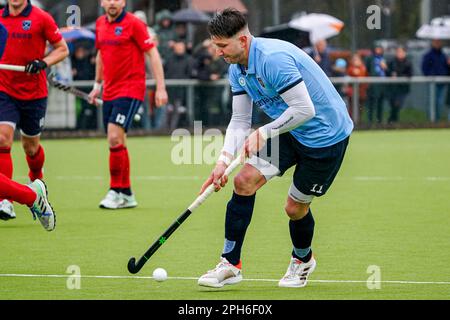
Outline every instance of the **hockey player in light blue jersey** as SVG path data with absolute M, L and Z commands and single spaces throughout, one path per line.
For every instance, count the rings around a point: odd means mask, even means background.
M 234 192 L 227 206 L 225 226 L 225 242 L 220 262 L 216 267 L 199 278 L 199 286 L 220 287 L 226 284 L 235 284 L 242 280 L 241 250 L 247 228 L 251 220 L 257 191 L 273 177 L 282 175 L 290 168 L 295 166 L 293 181 L 288 193 L 285 210 L 290 219 L 289 228 L 293 246 L 290 263 L 286 273 L 279 282 L 279 287 L 304 287 L 310 274 L 315 270 L 316 262 L 311 248 L 315 224 L 310 208 L 313 199 L 324 195 L 331 185 L 341 166 L 353 127 L 353 123 L 348 113 L 344 102 L 321 68 L 303 51 L 290 43 L 278 40 L 253 37 L 249 31 L 245 17 L 235 9 L 227 9 L 212 18 L 208 25 L 208 31 L 219 53 L 229 65 L 229 79 L 233 95 L 233 113 L 227 131 L 222 152 L 212 173 L 202 187 L 201 193 L 213 183 L 217 191 L 226 184 L 228 179 L 223 173 L 240 150 L 248 160 L 234 179 Z M 250 134 L 253 104 L 260 108 L 273 120 Z

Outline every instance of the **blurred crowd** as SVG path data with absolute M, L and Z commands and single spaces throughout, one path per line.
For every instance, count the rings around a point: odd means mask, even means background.
M 384 48 L 380 45 L 375 45 L 370 53 L 365 55 L 357 53 L 347 57 L 339 57 L 333 61 L 326 41 L 322 40 L 316 43 L 315 47 L 311 49 L 309 53 L 329 77 L 377 77 L 384 78 L 409 77 L 413 76 L 413 65 L 409 59 L 407 50 L 399 45 L 395 50 L 395 55 L 388 59 L 385 55 Z M 384 123 L 384 107 L 387 102 L 389 109 L 387 123 L 392 125 L 400 120 L 400 112 L 411 89 L 409 83 L 380 84 L 368 84 L 360 83 L 357 96 L 353 91 L 354 87 L 350 85 L 336 84 L 336 89 L 347 102 L 348 110 L 352 117 L 354 97 L 358 99 L 359 111 L 365 113 L 368 124 L 379 124 Z M 441 40 L 433 40 L 429 51 L 425 53 L 421 59 L 421 73 L 425 76 L 450 76 L 450 57 L 447 57 L 443 50 L 443 44 Z M 437 84 L 435 91 L 435 116 L 437 121 L 444 120 L 450 121 L 450 112 L 446 112 L 446 106 L 450 106 L 450 91 L 447 84 Z
M 155 15 L 155 24 L 148 27 L 149 33 L 158 47 L 163 63 L 166 79 L 197 79 L 202 81 L 200 86 L 196 86 L 194 91 L 195 119 L 202 121 L 204 126 L 219 125 L 223 123 L 223 119 L 231 113 L 229 92 L 221 86 L 211 86 L 211 82 L 226 78 L 228 66 L 216 53 L 212 43 L 209 39 L 194 44 L 188 35 L 188 29 L 186 23 L 174 23 L 170 10 L 162 10 Z M 370 54 L 357 53 L 350 56 L 333 57 L 325 39 L 306 50 L 329 77 L 412 77 L 413 68 L 406 49 L 400 46 L 395 50 L 395 55 L 387 60 L 382 46 L 375 46 Z M 405 83 L 391 84 L 367 84 L 361 83 L 356 96 L 352 85 L 336 84 L 336 88 L 347 103 L 350 115 L 353 116 L 353 99 L 357 97 L 360 114 L 364 114 L 364 120 L 370 124 L 397 123 L 400 119 L 400 112 L 410 91 L 410 85 Z M 168 86 L 169 102 L 166 106 L 156 108 L 153 100 L 154 92 L 150 88 L 145 102 L 139 113 L 140 117 L 134 127 L 147 129 L 164 130 L 187 126 L 187 100 L 188 94 L 186 86 Z M 71 80 L 93 80 L 95 76 L 95 50 L 93 42 L 82 42 L 73 47 L 70 61 L 71 65 Z M 443 53 L 441 40 L 433 40 L 431 49 L 423 56 L 421 70 L 424 76 L 450 76 L 450 59 Z M 79 101 L 77 113 L 77 129 L 97 129 L 97 109 L 83 101 Z M 450 90 L 447 90 L 447 84 L 436 84 L 435 97 L 436 120 L 444 120 L 445 105 L 450 105 Z M 135 15 L 148 25 L 147 17 L 143 11 L 135 11 Z M 389 106 L 388 118 L 383 120 L 385 104 Z M 151 71 L 147 62 L 147 78 L 152 79 Z M 445 120 L 450 120 L 450 116 L 445 115 Z M 85 88 L 86 92 L 91 88 Z
M 154 26 L 148 26 L 148 30 L 160 53 L 163 63 L 166 79 L 200 79 L 204 85 L 197 86 L 194 91 L 195 113 L 195 119 L 203 121 L 203 125 L 216 125 L 221 123 L 223 118 L 230 110 L 227 97 L 223 87 L 209 85 L 210 82 L 222 79 L 227 75 L 228 65 L 217 54 L 211 42 L 208 38 L 195 46 L 188 38 L 187 25 L 183 23 L 174 23 L 170 10 L 162 10 L 156 14 Z M 149 88 L 143 107 L 138 112 L 140 116 L 134 126 L 146 129 L 171 129 L 187 125 L 187 88 L 182 86 L 168 86 L 169 103 L 165 106 L 156 109 L 153 97 L 155 93 Z M 95 50 L 94 43 L 85 41 L 74 45 L 70 60 L 72 73 L 70 80 L 93 80 L 95 76 Z M 77 112 L 77 129 L 95 129 L 97 125 L 97 109 L 84 101 L 79 101 L 79 106 Z M 148 25 L 146 14 L 142 11 L 135 11 L 135 15 Z M 147 78 L 151 80 L 152 76 L 149 62 L 147 60 Z

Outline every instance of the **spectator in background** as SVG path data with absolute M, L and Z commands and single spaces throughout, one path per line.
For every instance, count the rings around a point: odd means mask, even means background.
M 228 69 L 228 66 L 220 56 L 218 56 L 216 48 L 212 42 L 209 40 L 203 42 L 203 47 L 198 52 L 194 63 L 193 76 L 198 79 L 204 81 L 215 81 L 224 77 Z M 223 88 L 214 86 L 198 86 L 196 90 L 196 106 L 198 106 L 196 114 L 196 119 L 200 119 L 204 125 L 210 125 L 213 115 L 220 117 L 223 115 L 223 110 L 221 101 Z
M 351 77 L 368 77 L 368 72 L 366 66 L 365 66 L 361 57 L 359 54 L 354 54 L 351 59 L 349 65 L 347 69 L 347 75 Z M 368 85 L 363 83 L 359 84 L 359 98 L 358 102 L 360 113 L 363 108 L 367 98 L 367 93 Z M 359 122 L 359 119 L 353 119 L 353 111 L 354 87 L 351 85 L 347 87 L 347 95 L 349 99 L 348 109 L 350 115 L 355 122 Z
M 172 47 L 176 38 L 176 35 L 171 12 L 165 9 L 156 14 L 155 18 L 156 24 L 153 29 L 158 36 L 159 43 L 158 47 L 158 51 L 159 51 L 164 64 L 167 59 L 172 52 Z
M 342 58 L 337 58 L 332 68 L 332 76 L 335 77 L 345 77 L 347 74 L 347 62 L 346 60 Z M 345 88 L 344 84 L 334 84 L 334 85 L 336 89 L 344 99 L 346 95 Z
M 432 48 L 424 56 L 422 62 L 422 71 L 425 76 L 445 76 L 449 75 L 449 66 L 450 62 L 444 53 L 442 49 L 442 40 L 432 40 Z M 439 83 L 440 84 L 436 84 L 436 105 L 435 103 L 436 121 L 440 120 L 440 114 L 445 102 L 445 89 L 447 85 Z
M 390 115 L 387 123 L 394 123 L 398 122 L 399 118 L 399 113 L 410 90 L 410 85 L 407 83 L 401 84 L 394 84 L 389 87 Z M 389 62 L 388 67 L 388 75 L 391 77 L 412 77 L 412 66 L 411 62 L 407 58 L 407 53 L 403 47 L 397 47 L 395 58 Z
M 176 36 L 175 37 L 175 41 L 179 42 L 181 41 L 185 43 L 186 47 L 186 52 L 190 54 L 192 54 L 193 46 L 192 42 L 189 41 L 188 36 L 187 27 L 186 23 L 176 23 L 175 26 L 175 32 Z
M 329 78 L 332 74 L 332 65 L 329 53 L 328 45 L 326 40 L 319 40 L 319 41 L 315 43 L 314 48 L 315 46 L 315 49 L 312 54 L 312 56 L 314 59 Z
M 332 76 L 335 77 L 343 77 L 347 75 L 347 61 L 343 58 L 340 58 L 336 59 L 335 63 L 332 68 Z
M 95 77 L 95 64 L 92 63 L 92 55 L 89 49 L 88 49 L 82 45 L 76 47 L 74 52 L 71 58 L 72 58 L 71 65 L 72 63 L 72 76 L 74 81 L 81 80 L 93 80 Z
M 210 39 L 206 39 L 196 45 L 193 50 L 192 56 L 195 58 L 197 58 L 202 54 L 204 54 L 208 52 L 208 49 L 211 44 L 211 40 Z
M 148 25 L 148 21 L 147 16 L 145 12 L 141 10 L 138 10 L 134 12 L 134 15 L 140 19 L 141 21 L 147 25 L 147 29 L 153 41 L 156 41 L 157 35 L 156 31 L 154 29 Z
M 381 124 L 383 120 L 383 105 L 386 94 L 385 88 L 385 84 L 372 84 L 368 87 L 367 96 L 367 102 L 368 120 L 371 125 L 373 121 L 373 114 L 376 110 L 376 120 L 377 124 Z M 373 50 L 373 55 L 368 58 L 366 65 L 368 73 L 370 77 L 386 77 L 388 67 L 385 60 L 384 55 L 384 51 L 383 47 L 376 45 Z
M 168 59 L 164 69 L 166 79 L 191 79 L 193 63 L 192 57 L 187 53 L 186 44 L 182 41 L 177 41 L 173 46 L 173 53 L 169 59 Z M 177 129 L 181 114 L 186 113 L 186 87 L 168 87 L 169 104 L 165 107 L 166 111 L 165 113 L 167 117 L 167 127 L 171 130 Z M 157 118 L 156 124 L 156 128 L 160 129 L 164 123 L 162 115 Z
M 91 80 L 95 80 L 95 59 L 93 62 L 92 56 L 89 50 L 83 46 L 80 45 L 75 47 L 75 51 L 71 58 L 72 72 L 72 76 L 74 81 Z M 80 99 L 81 107 L 77 115 L 77 129 L 97 129 L 97 107 L 88 103 L 87 101 Z M 81 88 L 79 89 L 88 93 L 91 91 L 87 88 Z

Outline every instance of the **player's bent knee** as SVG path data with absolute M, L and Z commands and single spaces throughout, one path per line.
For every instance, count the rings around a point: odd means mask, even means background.
M 33 156 L 38 152 L 40 144 L 40 140 L 38 139 L 24 139 L 22 136 L 22 144 L 25 154 L 29 156 Z
M 9 136 L 4 134 L 0 134 L 0 147 L 11 147 L 13 143 L 13 138 Z
M 39 147 L 39 144 L 37 147 L 32 145 L 24 145 L 23 147 L 25 154 L 31 157 L 35 155 L 38 151 Z
M 234 187 L 236 192 L 240 195 L 246 195 L 250 193 L 252 188 L 251 184 L 249 182 L 246 178 L 244 174 L 238 174 L 234 179 Z
M 236 192 L 240 195 L 254 195 L 257 190 L 257 184 L 253 176 L 250 174 L 244 172 L 240 172 L 234 179 L 234 187 Z
M 111 147 L 115 147 L 120 145 L 124 143 L 124 139 L 122 138 L 120 134 L 110 134 L 109 136 L 108 134 L 108 138 L 109 146 Z
M 298 220 L 302 219 L 304 217 L 308 214 L 310 204 L 298 203 L 292 200 L 293 199 L 288 199 L 285 208 L 286 213 L 290 219 L 295 221 Z
M 121 145 L 125 143 L 125 134 L 122 128 L 119 127 L 114 125 L 110 124 L 108 128 L 108 140 L 109 146 L 113 148 L 114 147 Z
M 0 124 L 0 147 L 11 147 L 13 143 L 14 135 L 14 129 L 12 126 Z
M 112 148 L 119 146 L 121 144 L 119 139 L 117 139 L 111 138 L 113 139 L 108 139 L 109 143 L 109 146 Z

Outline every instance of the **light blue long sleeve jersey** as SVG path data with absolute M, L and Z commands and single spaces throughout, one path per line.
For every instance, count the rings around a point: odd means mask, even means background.
M 354 127 L 353 123 L 347 111 L 345 103 L 327 76 L 313 59 L 302 50 L 291 43 L 279 40 L 253 37 L 251 43 L 249 54 L 248 66 L 246 70 L 243 65 L 233 64 L 229 66 L 229 79 L 233 95 L 248 94 L 256 105 L 260 108 L 271 118 L 276 120 L 288 107 L 280 95 L 304 81 L 315 109 L 315 117 L 290 132 L 300 143 L 308 147 L 319 148 L 330 146 L 342 141 L 350 135 Z

